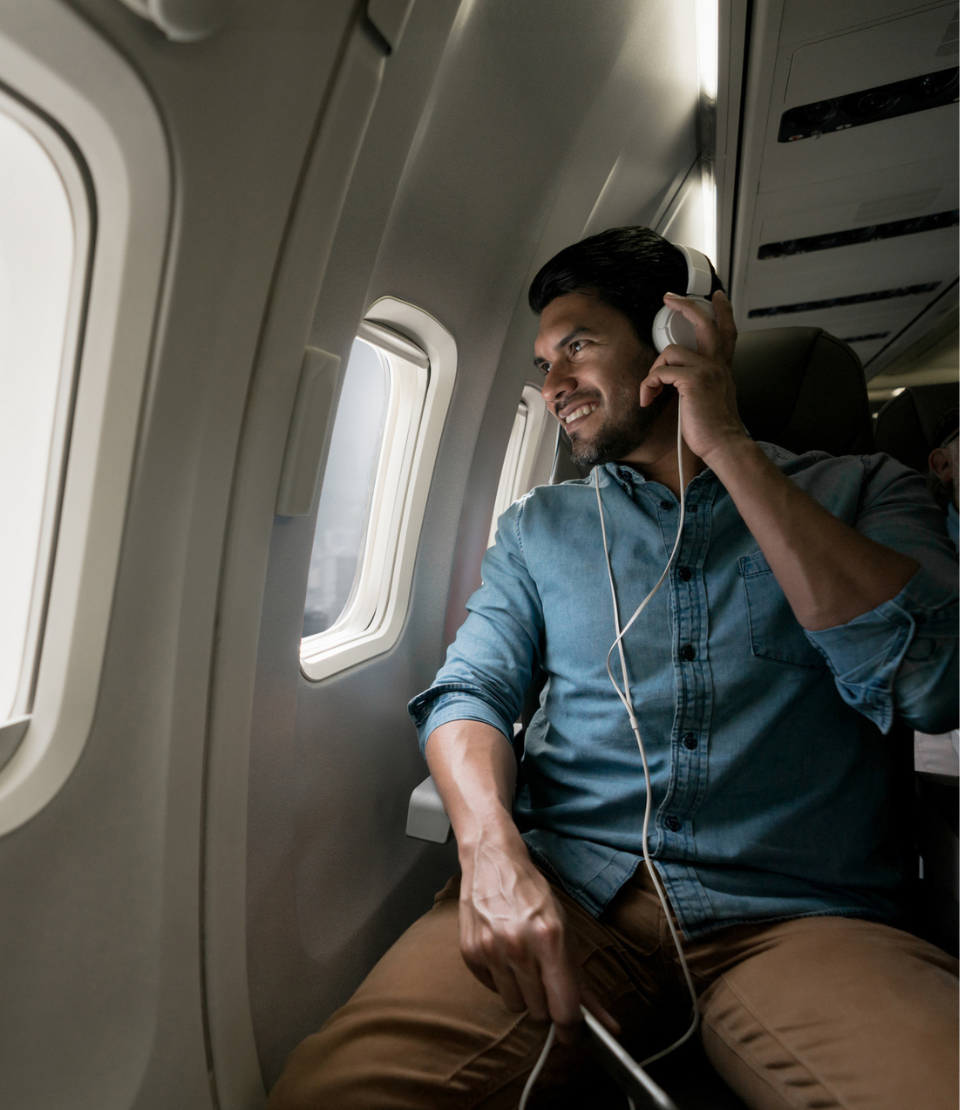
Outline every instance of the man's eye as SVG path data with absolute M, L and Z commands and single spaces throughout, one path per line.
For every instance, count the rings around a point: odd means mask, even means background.
M 577 353 L 582 349 L 584 345 L 584 341 L 580 340 L 575 340 L 570 343 L 570 351 L 573 355 Z

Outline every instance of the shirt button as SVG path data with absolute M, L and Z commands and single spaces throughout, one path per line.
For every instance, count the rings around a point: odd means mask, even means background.
M 685 747 L 690 750 L 696 749 L 698 745 L 698 738 L 693 732 L 685 732 L 682 737 L 682 742 Z
M 690 567 L 685 565 L 683 565 L 678 568 L 678 577 L 683 581 L 689 581 L 692 576 L 692 571 Z
M 682 823 L 676 816 L 670 816 L 665 819 L 664 825 L 671 831 L 676 832 L 680 830 Z
M 660 508 L 665 511 L 671 510 L 674 507 L 672 502 L 668 500 L 664 499 L 660 501 Z
M 691 644 L 684 644 L 680 649 L 680 655 L 683 660 L 688 661 L 692 661 L 696 659 L 696 648 Z
M 617 471 L 618 476 L 621 480 L 626 482 L 630 482 L 632 478 L 632 475 L 630 471 L 626 469 L 621 467 Z

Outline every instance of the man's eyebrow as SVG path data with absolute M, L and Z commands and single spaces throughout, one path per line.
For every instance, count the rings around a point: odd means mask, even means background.
M 594 334 L 594 330 L 584 325 L 580 325 L 568 333 L 554 345 L 553 350 L 560 350 L 577 337 L 583 334 Z M 533 365 L 539 369 L 548 364 L 546 360 L 538 356 L 533 359 Z

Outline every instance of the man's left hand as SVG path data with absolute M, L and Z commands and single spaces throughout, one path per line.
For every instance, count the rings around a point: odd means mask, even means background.
M 646 407 L 661 393 L 665 384 L 674 386 L 682 399 L 682 434 L 689 448 L 710 466 L 709 456 L 718 450 L 735 446 L 748 439 L 737 410 L 731 364 L 737 333 L 731 305 L 724 293 L 718 290 L 710 300 L 717 319 L 711 319 L 707 310 L 695 300 L 671 294 L 664 295 L 664 304 L 680 312 L 694 325 L 698 348 L 697 353 L 676 345 L 668 346 L 654 362 L 640 387 L 640 405 Z

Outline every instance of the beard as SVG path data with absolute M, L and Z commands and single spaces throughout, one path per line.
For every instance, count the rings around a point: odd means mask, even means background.
M 616 406 L 617 417 L 607 417 L 593 438 L 581 440 L 576 433 L 566 437 L 569 443 L 572 461 L 580 468 L 586 469 L 624 458 L 643 443 L 674 395 L 673 388 L 665 388 L 646 409 L 641 407 L 635 392 Z

